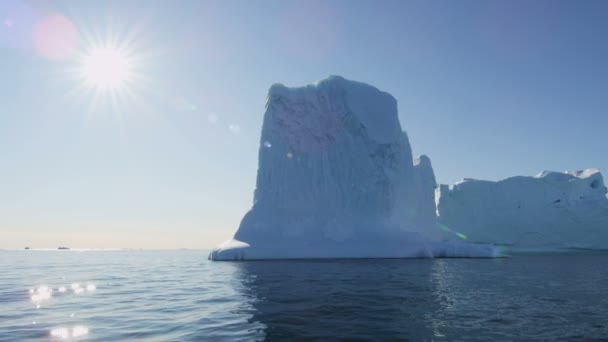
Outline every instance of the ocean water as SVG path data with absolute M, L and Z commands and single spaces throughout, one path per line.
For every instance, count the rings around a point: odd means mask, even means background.
M 608 340 L 608 253 L 579 253 L 523 255 L 502 259 L 366 260 L 220 262 L 209 262 L 205 251 L 25 251 L 0 251 L 0 341 L 44 341 L 67 340 L 106 341 L 289 341 L 297 340 L 454 341 L 575 341 Z

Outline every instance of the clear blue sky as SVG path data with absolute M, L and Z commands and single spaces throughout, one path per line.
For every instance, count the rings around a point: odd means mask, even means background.
M 589 167 L 608 168 L 608 149 L 605 136 L 608 120 L 608 1 L 107 1 L 32 1 L 2 0 L 0 4 L 0 247 L 50 247 L 61 245 L 88 247 L 210 247 L 231 236 L 251 202 L 257 167 L 257 151 L 267 89 L 271 84 L 304 85 L 335 74 L 374 85 L 397 98 L 402 126 L 408 132 L 415 154 L 430 155 L 439 181 L 448 184 L 465 177 L 497 180 L 514 175 L 532 175 L 544 169 L 561 171 Z M 107 92 L 95 97 L 95 90 L 83 91 L 83 80 L 74 76 L 86 48 L 111 38 L 127 45 L 136 77 L 130 80 L 128 90 L 116 89 L 114 101 Z M 66 19 L 69 33 L 78 35 L 65 54 L 48 52 L 49 30 L 39 25 L 52 15 Z

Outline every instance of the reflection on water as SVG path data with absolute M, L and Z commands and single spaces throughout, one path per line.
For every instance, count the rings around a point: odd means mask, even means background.
M 47 300 L 51 298 L 53 290 L 47 286 L 43 285 L 35 289 L 30 289 L 29 292 L 31 295 L 30 297 L 33 302 L 38 302 Z
M 224 262 L 209 262 L 204 251 L 26 252 L 0 251 L 0 341 L 45 341 L 74 340 L 99 341 L 227 341 L 343 340 L 486 341 L 502 340 L 515 341 L 582 340 L 602 339 L 608 337 L 608 283 L 607 253 L 516 256 L 508 259 L 364 260 Z
M 32 295 L 31 298 L 34 301 L 38 301 L 47 300 L 51 297 L 54 290 L 46 285 L 41 285 L 36 288 L 30 288 L 28 292 Z M 78 283 L 74 283 L 69 286 L 76 293 L 85 291 L 92 292 L 96 290 L 96 286 L 93 284 L 88 284 L 83 288 Z M 60 293 L 65 293 L 68 289 L 64 286 L 59 286 L 56 291 Z
M 81 338 L 88 334 L 89 330 L 86 326 L 78 325 L 73 327 L 61 327 L 55 328 L 50 331 L 50 337 L 53 339 L 76 339 Z
M 53 340 L 62 340 L 67 339 L 76 340 L 88 335 L 89 331 L 88 327 L 83 325 L 75 325 L 71 327 L 55 327 L 50 330 L 49 337 Z M 41 308 L 40 302 L 46 301 L 50 300 L 53 295 L 54 289 L 46 285 L 41 285 L 37 287 L 29 289 L 29 291 L 31 301 L 36 303 L 36 310 Z M 69 288 L 77 295 L 86 292 L 92 292 L 97 289 L 95 285 L 89 282 L 84 288 L 78 283 L 72 283 Z M 66 286 L 58 286 L 56 292 L 59 294 L 65 294 L 67 290 Z M 74 319 L 74 313 L 71 313 L 69 317 Z M 32 325 L 37 325 L 36 320 L 32 321 Z
M 46 301 L 50 299 L 53 295 L 54 289 L 46 285 L 41 285 L 36 288 L 30 288 L 29 291 L 31 301 L 36 303 L 39 307 L 40 302 Z M 97 289 L 95 284 L 88 284 L 84 287 L 82 287 L 77 283 L 73 283 L 70 287 L 74 294 L 80 294 L 86 292 L 93 292 Z M 59 286 L 56 291 L 59 294 L 63 294 L 67 292 L 67 288 L 64 286 Z
M 235 262 L 244 293 L 251 301 L 253 308 L 252 322 L 263 324 L 265 338 L 274 341 L 299 339 L 322 340 L 339 340 L 488 341 L 502 340 L 521 341 L 568 339 L 588 340 L 608 337 L 608 287 L 601 285 L 608 281 L 608 269 L 599 265 L 608 260 L 608 253 L 590 254 L 532 255 L 503 259 L 365 260 Z
M 327 340 L 334 338 L 350 340 L 360 339 L 367 340 L 401 340 L 405 339 L 428 340 L 433 336 L 428 320 L 433 316 L 426 313 L 436 311 L 437 304 L 433 299 L 433 289 L 430 285 L 433 268 L 433 260 L 334 260 L 330 261 L 277 261 L 236 263 L 244 291 L 252 300 L 254 311 L 251 320 L 261 322 L 265 327 L 264 333 L 268 340 L 314 339 Z

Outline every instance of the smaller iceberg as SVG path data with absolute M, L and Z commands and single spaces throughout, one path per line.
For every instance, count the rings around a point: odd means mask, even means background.
M 608 205 L 607 190 L 601 173 L 596 169 L 579 170 L 562 173 L 545 171 L 533 177 L 518 176 L 496 182 L 467 179 L 452 186 L 442 185 L 437 189 L 436 196 L 438 219 L 442 225 L 466 234 L 473 241 L 508 246 L 513 250 L 536 251 L 571 249 L 608 249 Z

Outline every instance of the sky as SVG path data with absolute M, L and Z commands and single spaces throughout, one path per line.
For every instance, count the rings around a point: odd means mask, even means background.
M 605 134 L 608 123 L 608 1 L 361 1 L 269 1 L 39 1 L 1 0 L 0 6 L 0 248 L 69 246 L 87 248 L 210 248 L 232 236 L 245 212 L 250 208 L 255 184 L 260 131 L 268 87 L 275 83 L 297 86 L 313 83 L 332 74 L 368 83 L 392 94 L 397 99 L 402 127 L 408 132 L 414 154 L 430 156 L 439 183 L 451 183 L 466 178 L 497 180 L 516 175 L 534 175 L 545 169 L 560 171 L 593 167 L 606 171 L 608 164 Z M 91 57 L 100 51 L 119 52 L 124 69 L 118 82 L 111 72 L 91 73 Z

